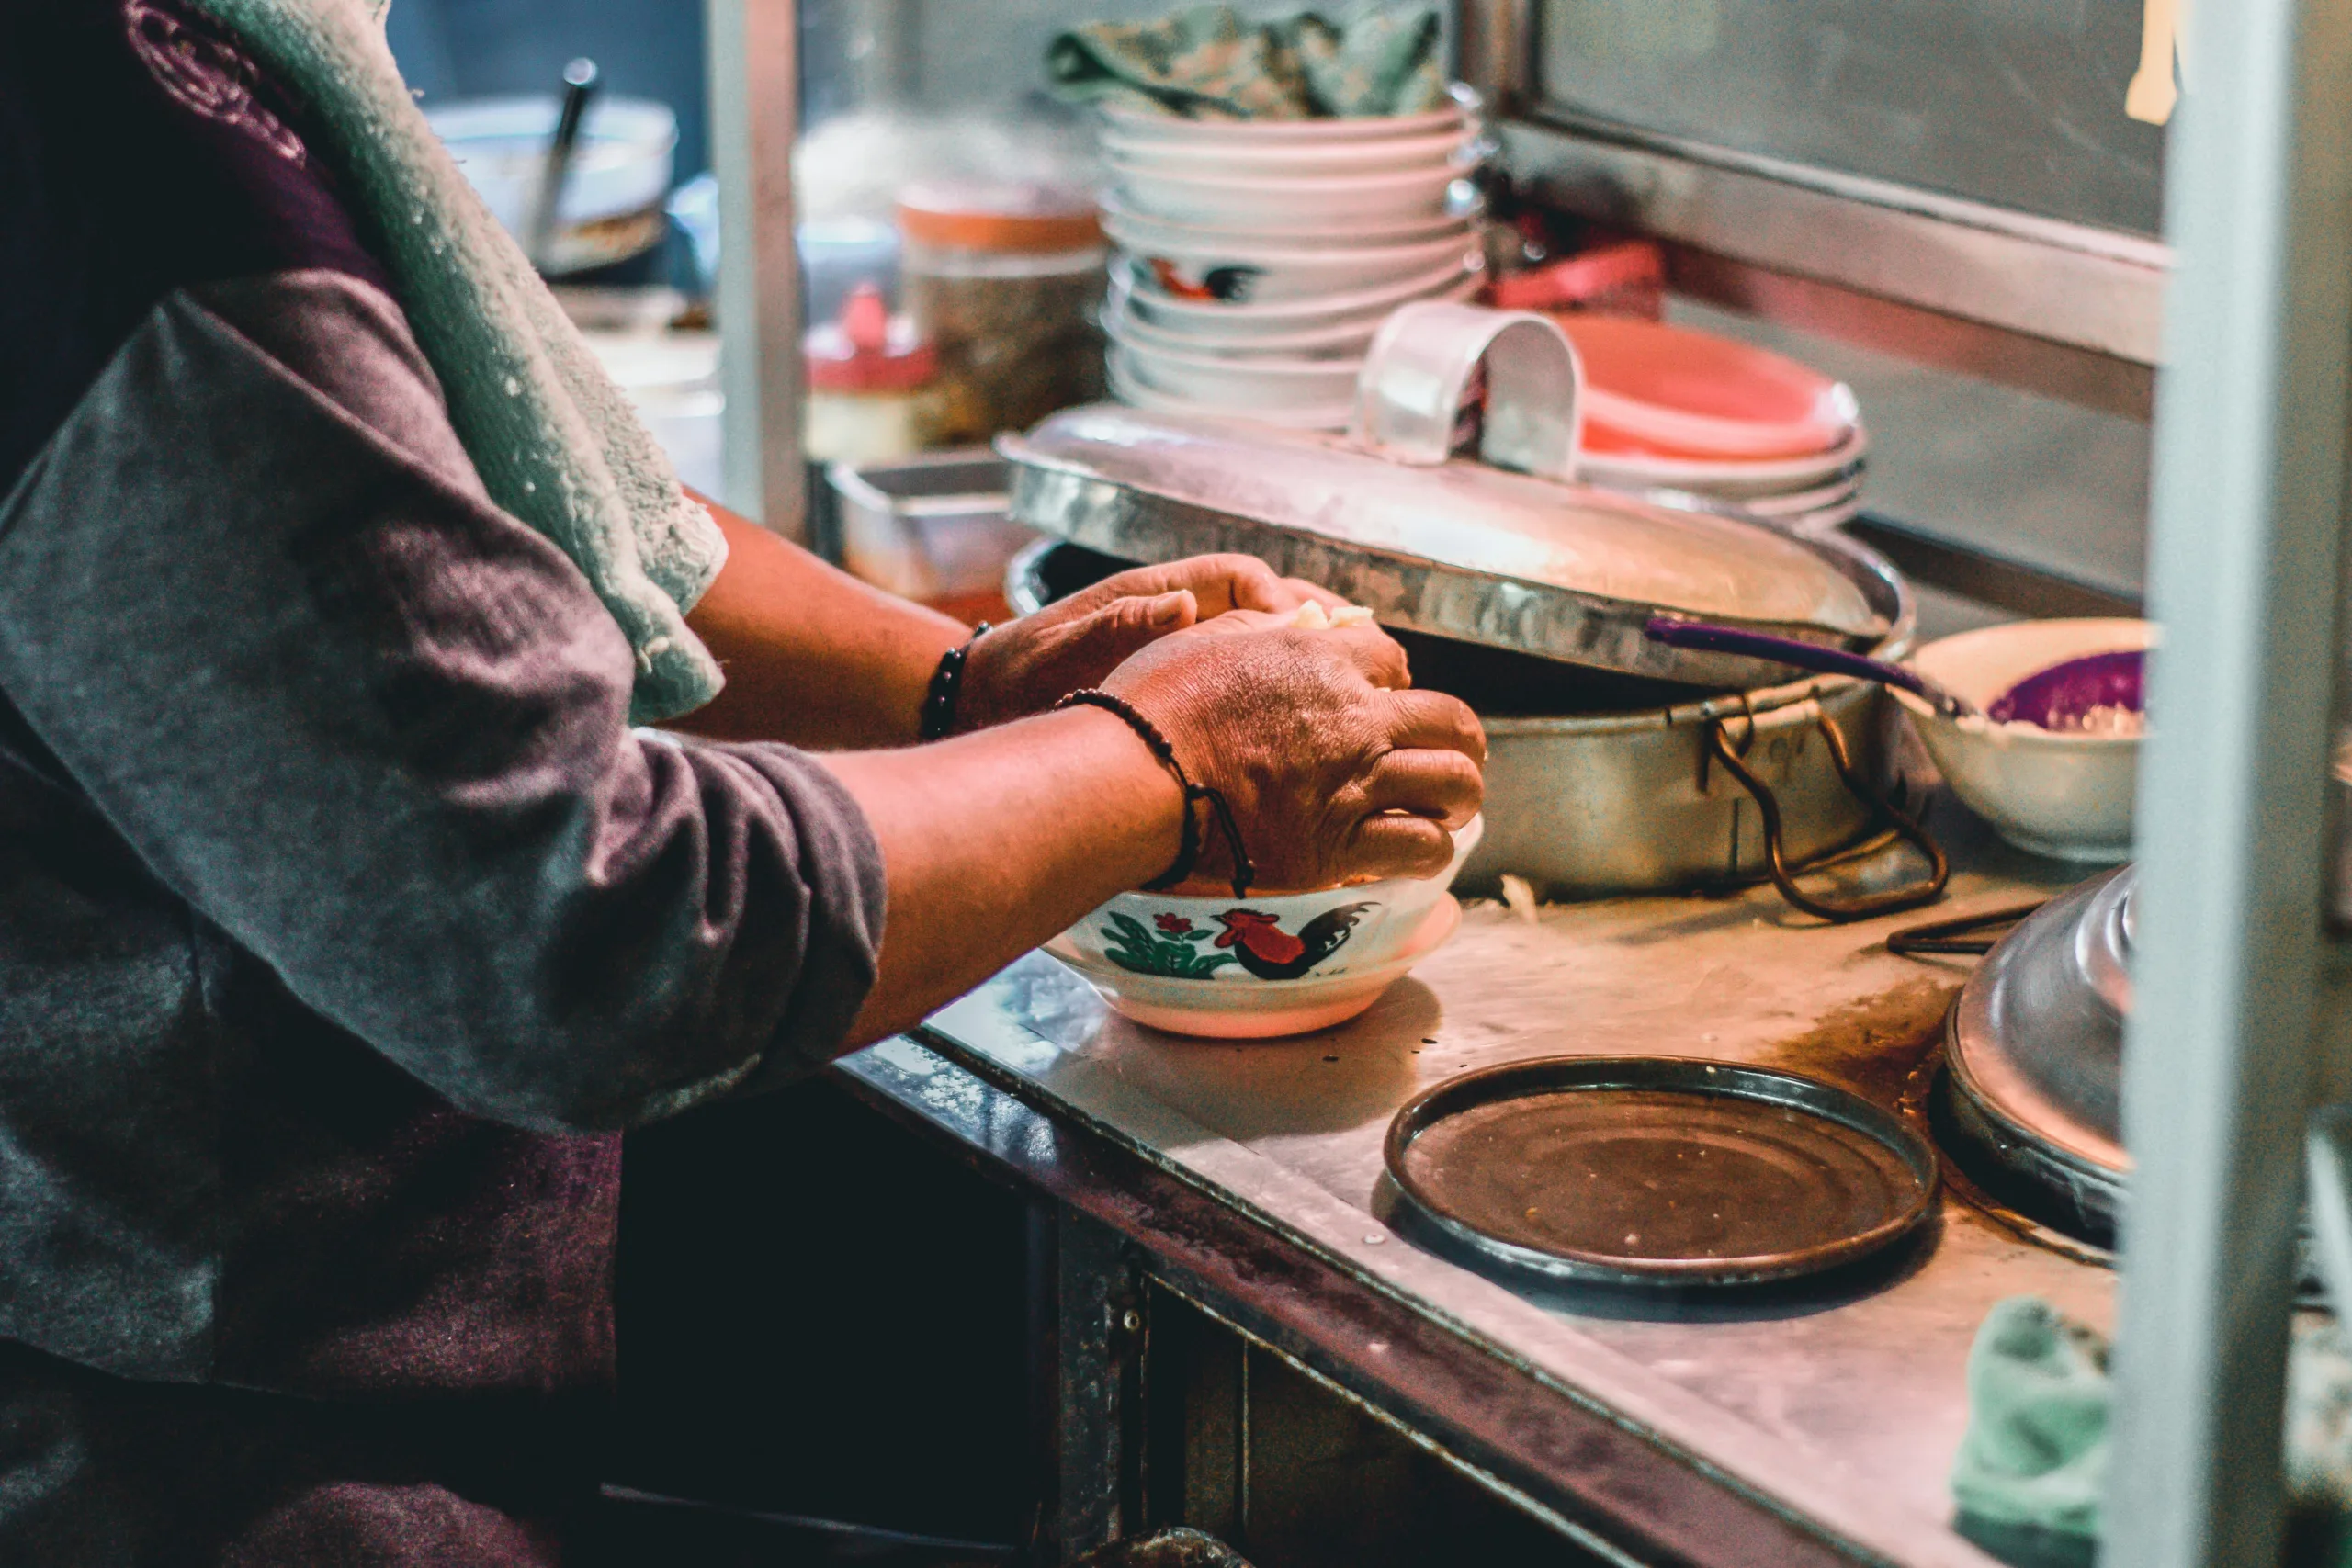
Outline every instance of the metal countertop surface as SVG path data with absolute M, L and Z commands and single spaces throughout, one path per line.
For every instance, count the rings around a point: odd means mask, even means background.
M 1974 960 L 1905 958 L 1884 951 L 1888 931 L 2048 896 L 2088 873 L 2009 852 L 1949 807 L 1937 815 L 1959 866 L 1942 905 L 1862 924 L 1829 928 L 1784 906 L 1769 886 L 1726 896 L 1631 898 L 1544 908 L 1533 925 L 1492 903 L 1471 905 L 1458 936 L 1351 1024 L 1293 1040 L 1238 1044 L 1170 1037 L 1111 1015 L 1080 978 L 1035 953 L 934 1018 L 925 1032 L 932 1044 L 1019 1080 L 1023 1096 L 1089 1125 L 1557 1384 L 1597 1403 L 1698 1463 L 1734 1477 L 1870 1553 L 1911 1568 L 1993 1562 L 1951 1530 L 1946 1473 L 1965 1424 L 1964 1361 L 1977 1325 L 1996 1300 L 2033 1292 L 2104 1328 L 2113 1320 L 2113 1274 L 2028 1240 L 1948 1190 L 1921 1243 L 1854 1278 L 1722 1301 L 1687 1292 L 1671 1299 L 1559 1291 L 1502 1281 L 1454 1264 L 1396 1232 L 1381 1145 L 1392 1114 L 1419 1089 L 1464 1071 L 1542 1055 L 1642 1053 L 1756 1063 L 1825 1077 L 1891 1103 L 1936 1052 L 1945 1007 Z M 927 1053 L 893 1041 L 873 1048 L 910 1071 L 936 1071 Z

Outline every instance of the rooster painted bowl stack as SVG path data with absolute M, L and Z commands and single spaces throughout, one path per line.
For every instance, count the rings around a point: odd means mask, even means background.
M 1112 386 L 1121 401 L 1163 412 L 1224 413 L 1300 428 L 1338 428 L 1346 423 L 1357 371 L 1379 323 L 1399 305 L 1420 299 L 1467 299 L 1485 281 L 1478 201 L 1469 181 L 1489 146 L 1476 117 L 1462 104 L 1429 113 L 1374 118 L 1204 121 L 1104 110 L 1102 146 L 1113 186 L 1102 200 L 1104 231 L 1116 247 L 1104 317 Z
M 1117 897 L 1047 943 L 1045 950 L 1084 976 L 1112 1008 L 1136 1021 L 1175 1033 L 1227 1039 L 1261 1038 L 1299 1033 L 1343 1022 L 1366 1010 L 1396 980 L 1453 935 L 1461 909 L 1447 888 L 1482 835 L 1483 820 L 1475 818 L 1455 835 L 1454 859 L 1443 873 L 1427 879 L 1396 878 L 1319 891 L 1234 898 L 1227 893 L 1205 897 L 1136 892 Z

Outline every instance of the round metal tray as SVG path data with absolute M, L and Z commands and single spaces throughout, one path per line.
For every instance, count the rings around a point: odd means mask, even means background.
M 1927 1139 L 1896 1116 L 1846 1090 L 1788 1073 L 1703 1060 L 1615 1056 L 1543 1058 L 1476 1072 L 1439 1084 L 1403 1107 L 1390 1125 L 1385 1154 L 1387 1169 L 1411 1211 L 1466 1249 L 1506 1267 L 1556 1281 L 1643 1287 L 1747 1284 L 1793 1278 L 1850 1264 L 1900 1242 L 1931 1214 L 1939 1183 L 1937 1156 Z

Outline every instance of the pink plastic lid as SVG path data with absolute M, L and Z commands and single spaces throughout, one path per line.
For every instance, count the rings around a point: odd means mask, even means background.
M 1852 394 L 1844 385 L 1784 356 L 1730 339 L 1649 321 L 1583 315 L 1557 317 L 1577 349 L 1585 373 L 1584 445 L 1588 450 L 1735 461 L 1811 456 L 1831 450 L 1849 437 L 1859 419 Z
M 854 393 L 911 392 L 932 381 L 937 370 L 934 348 L 920 337 L 911 320 L 891 316 L 880 290 L 869 283 L 856 286 L 845 300 L 838 321 L 810 329 L 804 343 L 808 385 L 814 391 Z

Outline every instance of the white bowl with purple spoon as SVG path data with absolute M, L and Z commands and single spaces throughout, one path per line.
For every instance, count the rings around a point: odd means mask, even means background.
M 2037 854 L 2072 861 L 2109 863 L 2129 858 L 2137 758 L 2144 729 L 2144 658 L 2158 637 L 2153 623 L 2129 618 L 2080 618 L 2019 622 L 1980 628 L 1926 645 L 1904 665 L 1888 664 L 1834 649 L 1696 622 L 1654 620 L 1650 629 L 1657 640 L 1748 654 L 1777 662 L 1880 681 L 1893 689 L 1953 792 L 2012 843 Z

